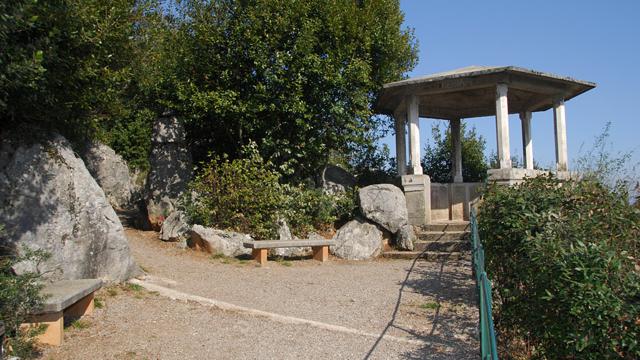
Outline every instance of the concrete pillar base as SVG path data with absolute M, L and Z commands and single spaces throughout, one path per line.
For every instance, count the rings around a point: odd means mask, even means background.
M 410 225 L 423 225 L 431 223 L 431 205 L 430 182 L 430 177 L 427 175 L 403 175 L 401 178 L 401 184 L 406 198 L 409 220 Z

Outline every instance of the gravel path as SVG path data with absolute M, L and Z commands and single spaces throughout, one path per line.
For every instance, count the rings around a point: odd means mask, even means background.
M 468 261 L 448 261 L 437 263 L 401 260 L 380 260 L 360 262 L 349 262 L 333 258 L 325 265 L 312 260 L 272 261 L 265 267 L 257 267 L 250 261 L 212 257 L 207 254 L 177 249 L 174 245 L 157 241 L 157 233 L 126 230 L 135 260 L 149 275 L 146 281 L 181 292 L 257 310 L 348 328 L 360 332 L 409 339 L 411 343 L 328 330 L 303 324 L 286 324 L 258 316 L 222 310 L 198 304 L 171 300 L 145 291 L 120 290 L 117 296 L 101 295 L 106 305 L 87 320 L 90 324 L 89 329 L 71 329 L 62 348 L 45 350 L 44 358 L 63 359 L 71 358 L 84 359 L 90 354 L 92 359 L 129 358 L 187 359 L 263 359 L 326 358 L 361 359 L 367 357 L 385 359 L 477 359 L 477 311 L 474 285 Z

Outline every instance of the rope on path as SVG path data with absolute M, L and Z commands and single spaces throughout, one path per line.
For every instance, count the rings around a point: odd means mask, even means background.
M 198 303 L 202 305 L 209 306 L 222 310 L 246 314 L 266 318 L 273 321 L 285 324 L 300 325 L 306 325 L 325 330 L 362 336 L 376 339 L 380 338 L 380 334 L 371 333 L 351 328 L 300 318 L 278 314 L 246 307 L 182 292 L 155 284 L 136 279 L 132 279 L 128 281 L 133 284 L 139 285 L 150 291 L 154 291 L 163 296 L 175 300 L 190 301 Z M 388 335 L 381 336 L 386 340 L 417 345 L 426 345 L 424 341 Z

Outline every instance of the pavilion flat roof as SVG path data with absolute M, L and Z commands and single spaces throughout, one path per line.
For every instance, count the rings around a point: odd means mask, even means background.
M 391 115 L 399 106 L 403 106 L 405 98 L 410 95 L 417 95 L 420 100 L 419 112 L 421 117 L 448 119 L 488 116 L 495 114 L 495 86 L 500 83 L 508 84 L 509 89 L 508 93 L 509 113 L 519 113 L 525 111 L 543 111 L 552 107 L 554 100 L 561 98 L 566 101 L 595 87 L 595 83 L 513 66 L 492 67 L 484 66 L 471 66 L 455 70 L 417 77 L 390 83 L 384 85 L 374 109 L 378 113 Z

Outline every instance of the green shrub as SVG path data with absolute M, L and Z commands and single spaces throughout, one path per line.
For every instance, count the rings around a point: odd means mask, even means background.
M 284 185 L 279 182 L 280 174 L 269 161 L 264 161 L 258 153 L 255 143 L 244 148 L 245 158 L 230 160 L 226 157 L 214 157 L 200 169 L 199 173 L 191 183 L 184 202 L 185 209 L 192 222 L 208 226 L 248 233 L 259 239 L 275 238 L 277 231 L 277 218 L 284 218 L 289 222 L 292 231 L 295 235 L 302 236 L 315 229 L 323 230 L 342 217 L 346 216 L 354 207 L 353 194 L 334 196 L 323 194 L 320 190 L 307 188 L 303 185 Z
M 25 261 L 37 263 L 49 257 L 41 251 L 33 251 L 25 250 L 22 256 L 0 256 L 0 321 L 4 322 L 6 334 L 5 343 L 5 349 L 11 349 L 10 354 L 22 358 L 34 358 L 37 354 L 34 339 L 43 329 L 37 327 L 28 329 L 20 329 L 20 325 L 26 320 L 29 313 L 41 306 L 43 298 L 40 292 L 42 286 L 38 281 L 41 274 L 34 272 L 29 272 L 19 275 L 14 274 L 12 269 L 15 264 Z
M 531 356 L 535 358 L 583 358 L 590 359 L 617 358 L 634 359 L 640 357 L 640 249 L 639 245 L 640 225 L 640 211 L 629 205 L 625 190 L 612 190 L 594 181 L 576 181 L 560 182 L 549 177 L 538 177 L 512 187 L 492 185 L 485 193 L 479 216 L 479 232 L 485 247 L 487 272 L 493 281 L 495 321 L 502 349 L 510 352 L 519 343 L 526 342 Z

